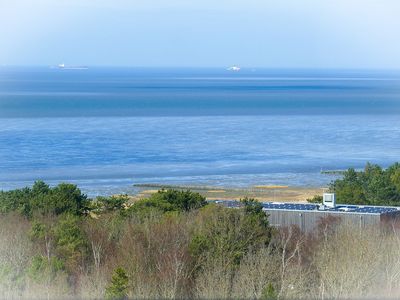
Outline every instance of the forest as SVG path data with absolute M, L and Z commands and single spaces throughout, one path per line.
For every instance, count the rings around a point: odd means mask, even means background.
M 367 163 L 363 170 L 357 171 L 352 168 L 342 172 L 342 178 L 332 181 L 329 186 L 329 191 L 335 193 L 337 203 L 347 204 L 364 205 L 391 206 L 400 206 L 400 163 L 395 163 L 387 168 L 383 168 L 379 165 Z M 315 195 L 312 199 L 308 199 L 309 202 L 316 203 L 322 203 L 322 195 Z
M 385 169 L 375 164 L 368 163 L 362 171 L 357 171 L 353 169 L 348 169 L 344 174 L 343 178 L 332 182 L 330 186 L 330 190 L 336 193 L 337 199 L 339 203 L 357 204 L 364 205 L 391 205 L 396 206 L 400 205 L 400 164 L 396 163 Z
M 369 297 L 390 298 L 400 297 L 400 236 L 397 226 L 384 230 L 377 228 L 358 229 L 343 225 L 329 218 L 321 219 L 315 232 L 311 234 L 302 233 L 297 227 L 273 229 L 259 202 L 253 199 L 243 198 L 239 210 L 208 203 L 204 197 L 191 191 L 161 190 L 150 197 L 133 202 L 125 195 L 89 199 L 75 185 L 63 183 L 53 188 L 38 180 L 32 187 L 0 192 L 0 298 L 31 299 L 56 298 L 77 299 L 146 299 L 150 298 L 187 299 L 335 299 Z M 341 182 L 334 182 L 333 186 L 341 186 Z M 342 182 L 348 183 L 346 174 Z

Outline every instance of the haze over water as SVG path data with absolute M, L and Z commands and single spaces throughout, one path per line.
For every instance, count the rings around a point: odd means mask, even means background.
M 32 184 L 34 180 L 41 179 L 53 184 L 63 181 L 74 182 L 91 195 L 134 191 L 133 183 L 158 183 L 239 186 L 270 184 L 305 186 L 320 186 L 328 184 L 335 176 L 321 174 L 321 170 L 345 169 L 349 167 L 362 168 L 368 161 L 386 166 L 399 160 L 400 148 L 400 73 L 392 71 L 250 70 L 231 72 L 221 69 L 171 69 L 91 68 L 87 70 L 76 70 L 41 68 L 4 68 L 0 69 L 0 189 L 8 189 Z

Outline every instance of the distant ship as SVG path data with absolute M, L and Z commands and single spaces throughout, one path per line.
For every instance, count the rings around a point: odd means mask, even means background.
M 77 70 L 85 70 L 89 68 L 86 66 L 68 66 L 64 64 L 66 63 L 62 63 L 57 66 L 60 69 Z
M 232 66 L 226 69 L 229 71 L 232 71 L 237 72 L 241 70 L 241 68 L 237 66 Z

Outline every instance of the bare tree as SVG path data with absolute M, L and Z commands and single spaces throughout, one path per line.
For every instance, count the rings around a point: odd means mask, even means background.
M 242 261 L 238 269 L 235 273 L 232 296 L 241 299 L 247 298 L 258 299 L 260 298 L 264 289 L 270 284 L 276 288 L 277 288 L 281 278 L 280 273 L 280 268 L 281 260 L 280 253 L 269 247 L 265 247 L 255 252 L 251 251 Z

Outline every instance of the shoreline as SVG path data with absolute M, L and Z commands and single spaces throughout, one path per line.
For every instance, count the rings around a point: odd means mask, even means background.
M 166 189 L 189 190 L 199 193 L 207 198 L 207 200 L 239 200 L 245 197 L 253 198 L 260 201 L 271 202 L 291 202 L 306 203 L 308 199 L 313 197 L 316 195 L 322 195 L 323 191 L 327 187 L 305 187 L 277 185 L 262 185 L 252 186 L 245 188 L 236 188 L 216 186 L 177 185 L 149 184 L 139 184 L 133 186 L 140 189 L 136 195 L 132 195 L 133 201 L 144 198 L 147 198 L 161 189 Z

